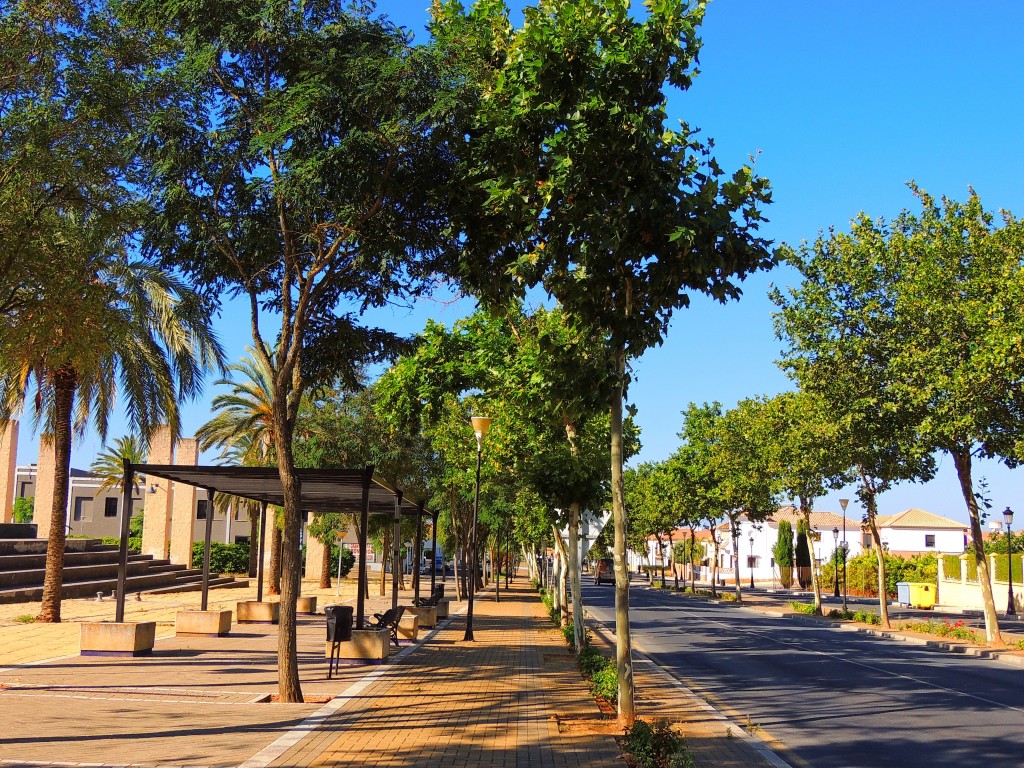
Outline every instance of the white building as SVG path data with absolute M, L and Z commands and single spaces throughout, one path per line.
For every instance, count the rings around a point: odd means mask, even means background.
M 938 554 L 961 554 L 966 547 L 968 539 L 968 530 L 965 524 L 921 509 L 911 508 L 897 514 L 877 517 L 876 522 L 883 545 L 892 554 L 907 556 L 915 554 L 931 553 Z M 862 542 L 865 549 L 870 549 L 872 545 L 870 531 L 864 526 Z

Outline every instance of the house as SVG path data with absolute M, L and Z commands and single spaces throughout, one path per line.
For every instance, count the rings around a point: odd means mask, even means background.
M 966 524 L 920 509 L 912 508 L 893 515 L 880 515 L 875 518 L 883 546 L 892 554 L 903 556 L 929 553 L 961 554 L 966 547 L 968 540 L 968 530 Z M 872 545 L 870 530 L 864 524 L 861 538 L 864 549 L 870 549 Z

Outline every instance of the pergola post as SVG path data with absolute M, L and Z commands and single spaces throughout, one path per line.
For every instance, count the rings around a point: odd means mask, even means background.
M 369 495 L 374 469 L 372 465 L 368 465 L 365 470 L 363 485 L 363 494 L 360 514 L 358 570 L 357 581 L 357 597 L 356 628 L 363 629 L 365 617 L 365 597 L 367 578 L 366 550 L 367 546 L 367 532 L 369 512 Z
M 212 527 L 214 512 L 215 491 L 211 488 L 206 488 L 207 498 L 207 512 L 205 522 L 204 545 L 201 606 L 199 610 L 206 611 L 208 607 L 208 596 L 209 586 Z
M 264 562 L 266 542 L 267 516 L 267 502 L 261 502 L 261 507 L 259 529 L 258 554 L 257 593 L 256 598 L 257 602 L 262 602 L 264 571 L 265 566 Z
M 132 493 L 134 481 L 134 470 L 131 461 L 125 458 L 123 462 L 123 493 L 122 497 L 120 535 L 115 620 L 118 624 L 124 621 L 125 599 L 127 572 L 129 527 L 131 515 Z
M 401 515 L 402 491 L 395 491 L 395 502 L 393 518 L 393 541 L 392 564 L 393 577 L 392 580 L 392 608 L 397 610 L 398 604 L 400 578 L 401 538 Z

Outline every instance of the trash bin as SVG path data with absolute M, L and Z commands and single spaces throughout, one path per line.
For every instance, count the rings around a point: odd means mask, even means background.
M 343 642 L 351 640 L 352 635 L 354 609 L 350 606 L 336 605 L 329 605 L 324 607 L 327 620 L 327 642 Z
M 897 587 L 897 603 L 904 606 L 922 609 L 932 609 L 936 603 L 936 586 L 930 583 L 898 582 Z
M 433 594 L 439 599 L 444 597 L 445 588 L 445 584 L 436 584 L 433 590 Z

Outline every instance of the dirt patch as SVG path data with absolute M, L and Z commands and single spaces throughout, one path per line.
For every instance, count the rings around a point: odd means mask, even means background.
M 324 704 L 333 700 L 334 696 L 321 696 L 305 695 L 302 703 L 309 704 Z M 263 698 L 259 703 L 280 703 L 280 697 L 276 693 Z
M 621 736 L 623 730 L 615 718 L 601 717 L 577 718 L 560 718 L 556 716 L 557 724 L 559 733 L 585 735 L 600 735 Z

